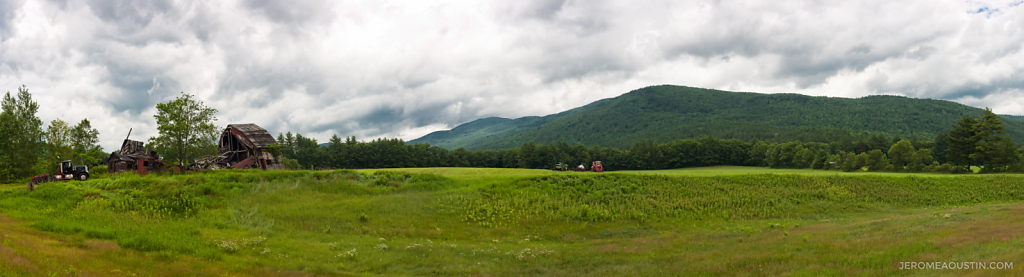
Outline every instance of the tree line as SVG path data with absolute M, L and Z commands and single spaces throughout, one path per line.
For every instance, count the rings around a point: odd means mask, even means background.
M 1009 137 L 998 116 L 988 109 L 978 119 L 965 114 L 948 132 L 940 132 L 930 141 L 922 141 L 915 135 L 905 139 L 880 133 L 861 135 L 842 135 L 832 142 L 812 141 L 769 142 L 757 140 L 719 139 L 708 136 L 695 139 L 679 139 L 663 143 L 640 139 L 627 148 L 575 145 L 562 141 L 540 144 L 529 141 L 515 148 L 496 150 L 469 151 L 463 148 L 452 150 L 427 144 L 408 144 L 400 139 L 378 139 L 358 142 L 355 137 L 340 138 L 336 134 L 324 145 L 300 134 L 280 133 L 277 138 L 286 168 L 297 169 L 435 167 L 475 167 L 548 169 L 559 163 L 590 165 L 591 161 L 602 161 L 606 170 L 648 170 L 723 165 L 762 166 L 776 168 L 801 168 L 852 171 L 860 170 L 918 172 L 925 171 L 960 173 L 971 172 L 971 167 L 980 167 L 981 172 L 1024 172 L 1021 160 L 1021 151 Z M 61 160 L 71 160 L 77 164 L 94 165 L 107 155 L 98 144 L 99 133 L 86 118 L 74 126 L 60 119 L 52 120 L 45 128 L 36 114 L 40 106 L 23 85 L 13 97 L 9 91 L 3 96 L 0 117 L 0 181 L 5 182 L 53 171 Z M 158 114 L 154 116 L 159 126 L 159 135 L 150 139 L 148 144 L 166 160 L 181 165 L 189 165 L 194 157 L 216 153 L 216 137 L 219 129 L 213 124 L 217 110 L 209 108 L 189 94 L 182 93 L 179 98 L 157 105 Z
M 98 143 L 99 132 L 93 127 L 88 119 L 83 119 L 74 126 L 61 119 L 52 120 L 44 130 L 42 121 L 36 114 L 40 106 L 31 96 L 27 87 L 23 85 L 14 96 L 8 90 L 0 102 L 2 109 L 0 113 L 0 182 L 5 183 L 16 179 L 23 178 L 47 172 L 55 172 L 59 162 L 65 160 L 70 160 L 77 164 L 95 164 L 106 155 Z
M 847 171 L 865 170 L 876 171 L 965 173 L 972 166 L 981 166 L 981 172 L 1024 172 L 1021 162 L 1021 152 L 1003 130 L 1002 123 L 990 109 L 980 118 L 964 117 L 948 132 L 941 132 L 931 141 L 923 141 L 914 135 L 907 139 L 881 134 L 873 134 L 856 141 L 847 136 L 837 141 L 827 143 L 797 141 L 774 143 L 754 139 L 747 141 L 706 137 L 695 139 L 679 139 L 663 144 L 640 139 L 627 149 L 595 146 L 571 145 L 563 141 L 546 144 L 527 142 L 516 148 L 497 150 L 469 151 L 462 148 L 451 150 L 427 144 L 406 144 L 402 139 L 378 139 L 362 142 L 353 137 L 342 139 L 335 135 L 323 147 L 314 139 L 290 132 L 277 135 L 287 168 L 388 168 L 411 167 L 472 167 L 548 169 L 559 163 L 590 165 L 590 161 L 602 161 L 606 170 L 645 170 L 724 165 L 759 166 L 778 168 L 800 168 Z

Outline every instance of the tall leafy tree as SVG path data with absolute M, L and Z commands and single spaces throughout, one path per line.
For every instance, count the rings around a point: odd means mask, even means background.
M 73 128 L 66 122 L 60 119 L 56 119 L 51 121 L 45 133 L 46 144 L 48 148 L 45 157 L 45 163 L 48 168 L 51 165 L 56 166 L 60 161 L 72 159 L 75 155 L 73 147 L 72 134 Z
M 102 147 L 98 145 L 98 139 L 99 131 L 92 127 L 89 119 L 83 119 L 71 130 L 71 144 L 75 154 L 76 162 L 81 163 L 94 164 L 100 160 L 105 154 L 102 149 Z
M 32 99 L 28 89 L 23 85 L 14 96 L 8 91 L 0 102 L 2 109 L 0 113 L 0 180 L 5 182 L 11 179 L 29 176 L 33 174 L 32 168 L 36 163 L 43 148 L 43 137 L 42 122 L 36 115 L 40 105 Z
M 905 166 L 912 161 L 913 156 L 916 152 L 910 141 L 906 140 L 902 140 L 891 146 L 887 154 L 890 161 L 896 168 L 900 169 Z
M 217 120 L 215 116 L 217 110 L 206 106 L 192 95 L 182 92 L 180 96 L 169 102 L 157 104 L 157 114 L 153 116 L 157 120 L 159 136 L 149 138 L 149 144 L 163 154 L 166 160 L 172 161 L 180 166 L 184 166 L 190 163 L 193 158 L 209 154 L 215 154 L 217 150 L 215 143 L 219 128 L 213 124 Z
M 518 157 L 519 161 L 518 167 L 522 168 L 534 168 L 539 165 L 537 160 L 536 145 L 533 141 L 529 141 L 521 145 Z
M 1016 149 L 1016 145 L 1009 137 L 999 136 L 995 138 L 999 142 L 994 143 L 994 147 L 991 152 L 986 156 L 989 158 L 985 163 L 985 167 L 983 168 L 983 172 L 1001 172 L 1006 171 L 1009 165 L 1016 163 L 1020 161 L 1020 155 Z
M 632 161 L 637 169 L 653 169 L 657 168 L 660 155 L 658 147 L 656 147 L 654 143 L 643 139 L 636 142 L 632 148 L 630 148 L 629 153 L 633 161 Z
M 956 165 L 967 166 L 968 168 L 973 164 L 971 156 L 976 150 L 976 143 L 977 139 L 975 135 L 975 130 L 974 126 L 978 121 L 968 115 L 966 115 L 956 123 L 948 134 L 948 146 L 946 150 L 946 159 L 950 162 Z
M 867 152 L 868 154 L 868 162 L 869 170 L 874 171 L 884 170 L 887 163 L 887 158 L 885 154 L 879 149 L 874 149 Z

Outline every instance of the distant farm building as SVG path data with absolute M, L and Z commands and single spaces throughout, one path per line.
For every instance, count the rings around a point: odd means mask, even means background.
M 144 147 L 144 142 L 125 139 L 120 150 L 112 153 L 108 157 L 103 159 L 100 163 L 106 165 L 109 173 L 132 171 L 143 175 L 152 172 L 160 172 L 166 169 L 156 152 Z
M 268 151 L 268 147 L 278 144 L 273 136 L 264 129 L 254 124 L 231 124 L 222 132 L 219 142 L 219 159 L 218 163 L 228 168 L 250 168 L 273 169 L 283 169 L 280 154 L 275 155 Z

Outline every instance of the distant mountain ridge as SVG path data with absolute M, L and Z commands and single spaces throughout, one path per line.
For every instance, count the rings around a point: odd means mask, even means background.
M 434 132 L 407 143 L 427 143 L 450 149 L 465 148 L 469 150 L 503 149 L 517 147 L 528 141 L 544 144 L 561 140 L 574 144 L 596 145 L 625 148 L 642 139 L 663 142 L 684 138 L 697 138 L 705 136 L 728 139 L 780 141 L 833 141 L 858 133 L 881 133 L 907 138 L 915 134 L 922 140 L 931 140 L 937 132 L 949 130 L 953 124 L 965 114 L 979 118 L 984 110 L 945 100 L 919 99 L 896 96 L 869 96 L 855 99 L 811 96 L 795 94 L 765 94 L 746 92 L 734 92 L 668 85 L 641 88 L 617 97 L 596 101 L 584 106 L 548 116 L 511 119 L 494 117 L 484 118 L 460 125 L 450 130 Z M 1003 116 L 1004 126 L 1009 136 L 1019 143 L 1024 142 L 1024 116 Z

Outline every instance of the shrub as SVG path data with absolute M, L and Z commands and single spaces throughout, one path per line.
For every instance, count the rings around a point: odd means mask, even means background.
M 971 173 L 972 171 L 966 167 L 960 166 L 951 166 L 949 172 L 949 173 L 954 174 L 962 174 Z
M 1020 164 L 1011 164 L 1013 165 L 1009 165 L 1007 169 L 1007 172 L 1020 173 L 1024 173 L 1024 165 Z
M 105 165 L 101 165 L 90 168 L 89 169 L 89 173 L 91 178 L 106 177 L 108 174 L 108 167 Z

